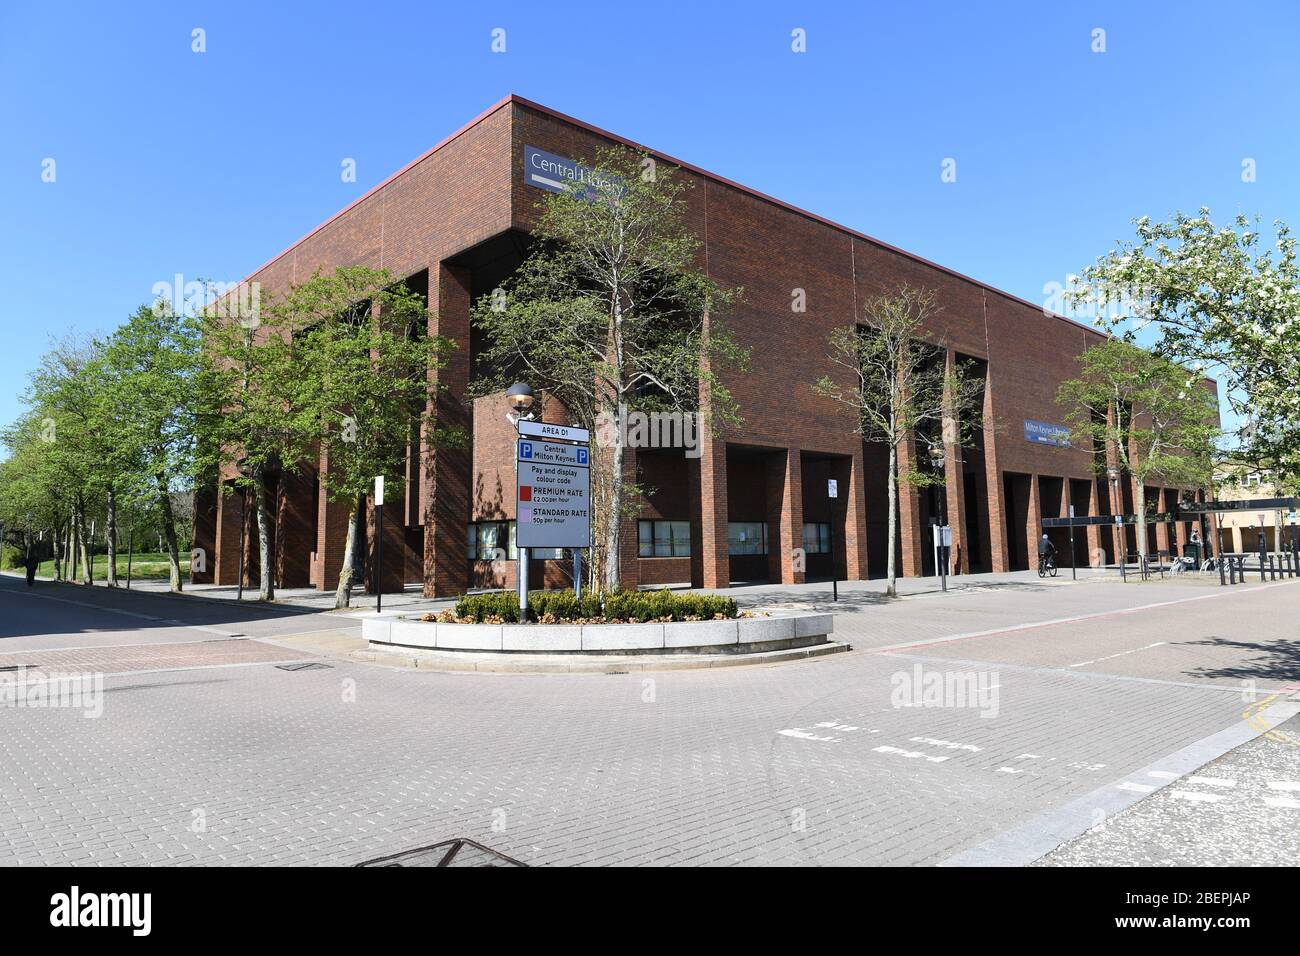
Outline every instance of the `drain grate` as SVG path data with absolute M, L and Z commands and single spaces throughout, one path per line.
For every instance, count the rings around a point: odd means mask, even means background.
M 290 663 L 289 664 L 275 665 L 277 669 L 295 672 L 309 670 L 332 669 L 333 665 L 317 662 Z
M 528 867 L 524 863 L 467 838 L 458 838 L 429 846 L 406 851 L 358 863 L 356 867 Z

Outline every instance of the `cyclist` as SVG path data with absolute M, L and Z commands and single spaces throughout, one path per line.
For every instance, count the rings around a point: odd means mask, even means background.
M 1051 571 L 1055 571 L 1055 556 L 1058 551 L 1045 532 L 1038 541 L 1039 564 L 1038 572 L 1040 577 Z

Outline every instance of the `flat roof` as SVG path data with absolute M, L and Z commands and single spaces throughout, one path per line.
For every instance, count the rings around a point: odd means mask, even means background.
M 500 109 L 512 104 L 517 104 L 650 155 L 700 176 L 742 192 L 929 267 L 1030 308 L 1044 316 L 1056 319 L 1105 338 L 1105 334 L 1082 322 L 1050 311 L 1035 303 L 874 237 L 836 222 L 624 137 L 512 93 L 498 101 L 441 141 L 364 193 L 245 277 L 245 282 L 291 252 L 307 240 Z

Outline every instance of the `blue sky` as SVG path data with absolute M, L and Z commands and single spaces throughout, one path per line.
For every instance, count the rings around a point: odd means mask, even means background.
M 0 423 L 19 412 L 16 395 L 53 334 L 109 330 L 171 277 L 238 279 L 510 91 L 531 98 L 897 245 L 1037 303 L 1046 283 L 1062 281 L 1131 234 L 1130 219 L 1210 206 L 1218 220 L 1240 212 L 1300 224 L 1300 129 L 1293 106 L 1300 91 L 1300 6 L 1293 3 L 690 3 L 575 5 L 548 3 L 251 3 L 7 4 L 0 14 L 0 289 L 4 290 L 0 360 Z M 357 182 L 341 182 L 342 159 L 356 159 Z M 794 28 L 806 30 L 807 53 L 790 51 Z M 957 161 L 957 182 L 941 183 L 941 163 Z M 506 53 L 491 52 L 493 29 L 505 29 Z M 191 52 L 193 29 L 206 31 L 206 53 Z M 1257 181 L 1241 181 L 1245 158 L 1256 160 Z M 1105 53 L 1091 52 L 1095 28 L 1105 29 Z M 55 182 L 42 182 L 44 160 L 55 160 Z

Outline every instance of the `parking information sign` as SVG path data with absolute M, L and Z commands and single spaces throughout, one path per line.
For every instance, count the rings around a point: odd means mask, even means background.
M 519 439 L 516 459 L 521 462 L 529 461 L 538 464 L 566 464 L 589 468 L 589 448 L 583 445 L 564 444 L 539 440 Z
M 589 448 L 585 445 L 563 444 L 536 439 L 520 438 L 517 448 L 517 512 L 516 543 L 521 548 L 586 548 L 590 546 L 590 485 Z

